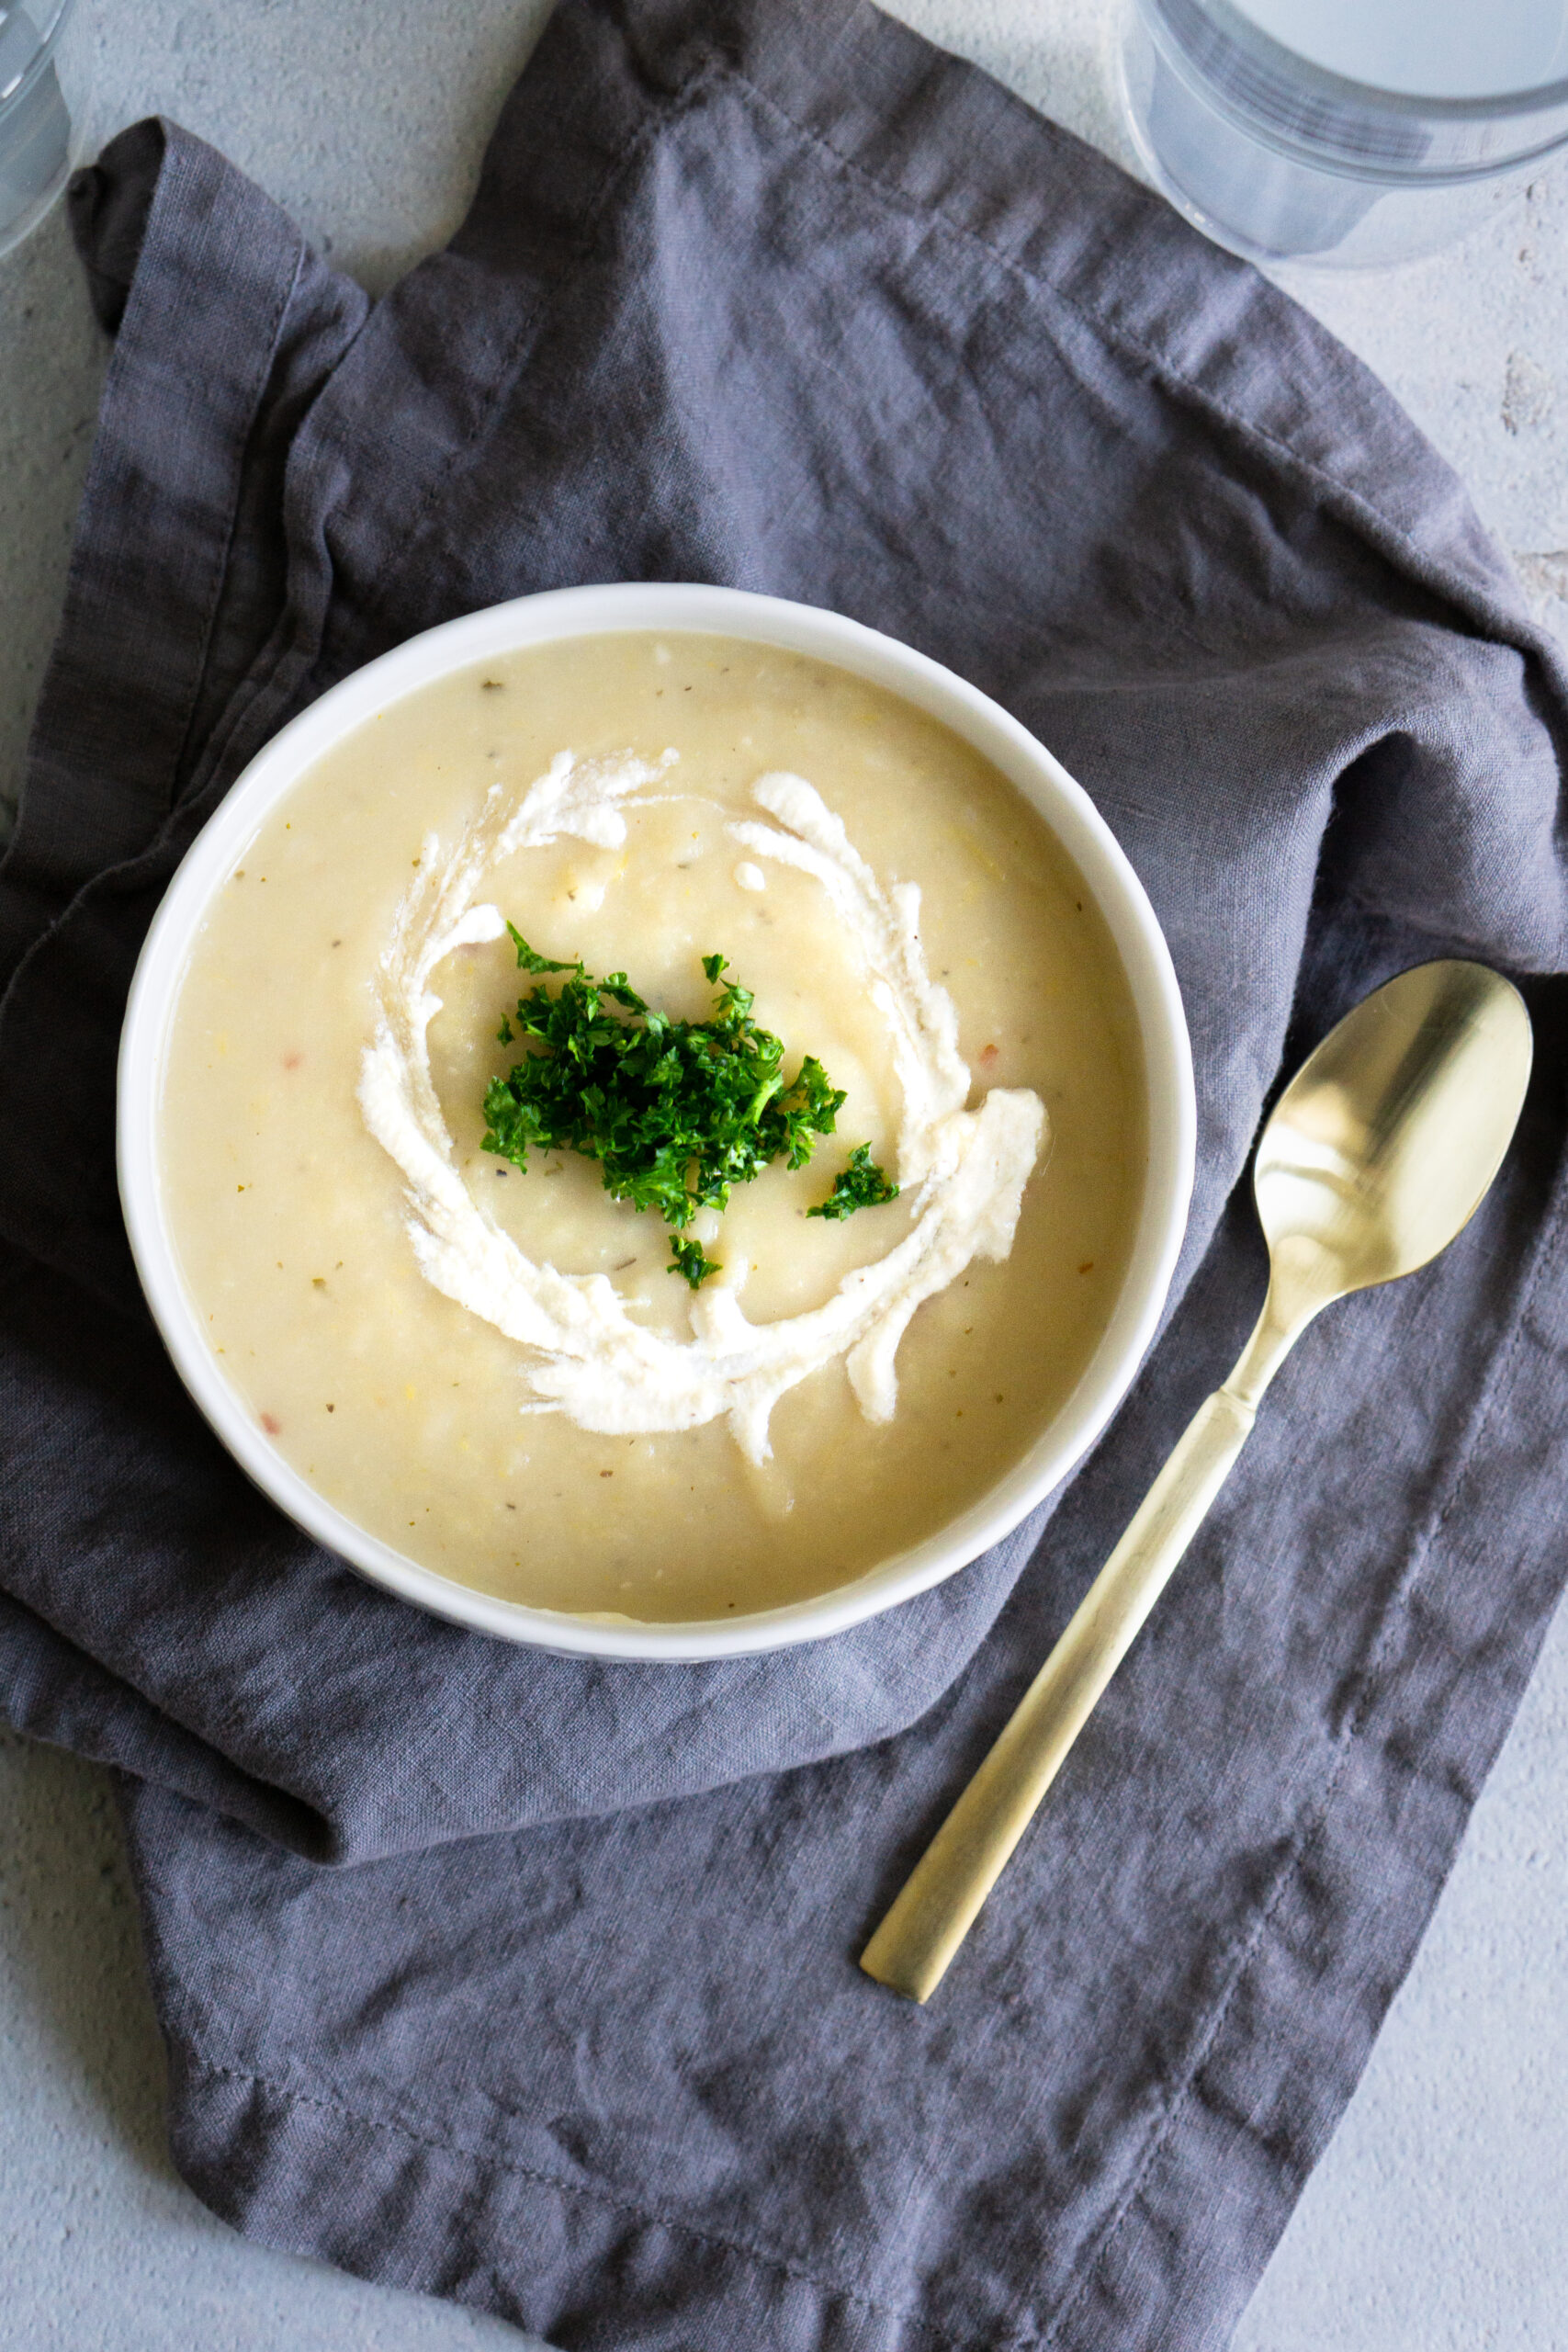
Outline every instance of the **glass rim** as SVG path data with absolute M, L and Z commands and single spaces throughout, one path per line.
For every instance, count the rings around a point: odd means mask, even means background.
M 1216 30 L 1269 72 L 1303 81 L 1326 101 L 1364 112 L 1400 115 L 1427 122 L 1505 122 L 1568 106 L 1568 76 L 1487 97 L 1461 98 L 1420 96 L 1393 91 L 1338 74 L 1310 60 L 1258 26 L 1230 0 L 1185 0 L 1185 5 L 1208 17 Z M 1165 0 L 1147 0 L 1147 4 L 1170 22 Z
M 75 5 L 75 0 L 53 0 L 53 5 L 38 12 L 45 19 L 42 23 L 16 0 L 0 0 L 0 24 L 13 15 L 26 15 L 38 39 L 38 49 L 16 81 L 0 94 L 0 111 L 6 108 L 26 93 L 50 66 L 55 40 Z

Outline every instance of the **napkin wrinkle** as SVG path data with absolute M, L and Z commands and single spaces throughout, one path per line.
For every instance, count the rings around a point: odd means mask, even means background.
M 152 118 L 126 130 L 119 146 L 120 169 L 115 173 L 83 170 L 73 175 L 66 199 L 73 238 L 87 277 L 90 300 L 100 327 L 112 336 L 120 325 L 144 239 L 164 153 L 164 125 Z
M 164 1707 L 136 1692 L 120 1670 L 106 1667 L 8 1594 L 0 1590 L 0 1645 L 6 1658 L 5 1720 L 11 1729 L 131 1775 L 248 1826 L 267 1840 L 317 1861 L 331 1860 L 330 1843 L 319 1816 L 277 1786 L 237 1770 L 205 1737 L 175 1722 Z

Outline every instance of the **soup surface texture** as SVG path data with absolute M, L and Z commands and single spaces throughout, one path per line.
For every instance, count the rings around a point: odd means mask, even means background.
M 740 1615 L 829 1591 L 946 1524 L 1023 1454 L 1083 1374 L 1121 1287 L 1143 1192 L 1143 1076 L 1131 993 L 1101 915 L 1045 822 L 974 749 L 911 705 L 830 665 L 751 642 L 680 633 L 571 639 L 456 673 L 392 703 L 316 763 L 267 819 L 209 906 L 174 1009 L 160 1126 L 164 1201 L 186 1283 L 222 1371 L 279 1452 L 348 1518 L 447 1578 L 539 1608 L 658 1623 Z M 599 1162 L 575 1150 L 526 1151 L 523 1167 L 486 1148 L 485 1090 L 525 1059 L 517 1000 L 574 976 L 522 970 L 508 924 L 541 956 L 626 980 L 657 1015 L 709 1023 L 729 980 L 753 992 L 752 1018 L 784 1041 L 783 1085 L 813 1056 L 846 1099 L 804 1167 L 774 1161 L 685 1228 L 716 1268 L 695 1288 L 671 1269 L 671 1227 L 604 1190 Z M 837 1220 L 815 1216 L 860 1145 L 900 1192 Z

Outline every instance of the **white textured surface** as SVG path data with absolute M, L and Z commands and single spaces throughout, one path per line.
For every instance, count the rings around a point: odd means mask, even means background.
M 1568 2339 L 1568 1625 L 1559 1624 L 1473 1822 L 1453 1878 L 1360 2088 L 1240 2328 L 1235 2352 L 1547 2352 Z M 173 2177 L 162 2143 L 159 2048 L 142 1979 L 129 1889 L 104 1775 L 72 1759 L 0 1736 L 0 2342 L 21 2352 L 420 2352 L 525 2341 L 503 2324 L 378 2290 L 246 2245 L 205 2214 Z M 547 10 L 542 0 L 81 0 L 96 13 L 106 128 L 162 108 L 220 145 L 298 216 L 319 244 L 378 291 L 460 217 L 494 113 Z M 1376 368 L 1466 478 L 1549 618 L 1568 616 L 1568 185 L 1546 180 L 1457 254 L 1362 279 L 1292 274 L 1291 288 Z M 13 793 L 26 728 L 55 624 L 103 359 L 59 213 L 0 269 L 0 795 Z M 1098 0 L 897 0 L 896 12 L 1126 161 L 1102 88 Z

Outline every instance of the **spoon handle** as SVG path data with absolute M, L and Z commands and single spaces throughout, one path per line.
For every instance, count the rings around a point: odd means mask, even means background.
M 1222 1387 L 1201 1405 L 1038 1675 L 933 1838 L 861 1955 L 860 1967 L 896 1992 L 923 2003 L 942 1977 L 1074 1743 L 1203 1520 L 1254 1424 L 1254 1406 Z

